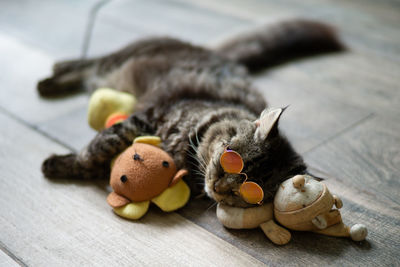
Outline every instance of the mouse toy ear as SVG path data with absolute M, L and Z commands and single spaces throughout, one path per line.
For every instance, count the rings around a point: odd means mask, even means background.
M 112 192 L 108 195 L 107 200 L 108 203 L 111 207 L 116 208 L 121 207 L 131 202 L 130 200 L 114 192 Z
M 259 119 L 255 121 L 257 128 L 254 135 L 254 139 L 258 141 L 264 141 L 268 136 L 277 126 L 280 117 L 283 112 L 286 108 L 269 108 L 264 110 L 261 114 Z
M 139 136 L 141 137 L 136 137 L 133 142 L 134 143 L 143 143 L 153 145 L 159 147 L 161 147 L 161 138 L 157 136 Z

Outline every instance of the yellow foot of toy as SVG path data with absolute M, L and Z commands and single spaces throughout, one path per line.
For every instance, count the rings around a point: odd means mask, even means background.
M 144 201 L 142 202 L 130 203 L 118 208 L 114 208 L 114 212 L 118 215 L 125 218 L 133 220 L 136 220 L 140 218 L 147 212 L 149 207 L 150 201 Z
M 190 190 L 187 184 L 182 180 L 181 180 L 176 184 L 168 188 L 162 193 L 158 196 L 152 199 L 151 201 L 156 204 L 159 208 L 166 212 L 168 212 L 176 210 L 182 207 L 186 204 L 189 199 L 190 194 Z

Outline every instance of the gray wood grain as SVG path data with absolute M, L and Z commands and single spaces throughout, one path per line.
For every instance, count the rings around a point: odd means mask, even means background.
M 42 159 L 52 152 L 64 153 L 68 151 L 27 127 L 0 112 L 0 123 L 7 126 L 0 133 L 0 170 L 1 174 L 0 179 L 0 235 L 2 244 L 27 265 L 45 266 L 117 265 L 121 266 L 144 265 L 162 266 L 194 265 L 219 266 L 223 265 L 256 266 L 262 265 L 259 261 L 242 251 L 175 213 L 164 213 L 153 207 L 142 220 L 135 222 L 122 219 L 113 214 L 105 200 L 107 195 L 106 181 L 100 182 L 68 182 L 64 180 L 52 182 L 42 177 L 40 167 Z
M 76 151 L 80 151 L 84 147 L 93 139 L 97 132 L 89 127 L 87 116 L 87 107 L 86 105 L 82 107 L 65 114 L 60 115 L 56 118 L 50 119 L 37 125 L 38 129 L 39 129 L 47 134 L 60 140 L 71 147 Z
M 161 36 L 170 36 L 193 42 L 197 44 L 206 44 L 212 40 L 234 29 L 242 28 L 243 29 L 253 24 L 252 20 L 238 18 L 222 12 L 199 8 L 183 2 L 175 1 L 164 1 L 160 0 L 140 1 L 123 0 L 121 1 L 113 1 L 102 8 L 98 14 L 89 52 L 96 55 L 126 45 L 128 41 L 134 40 L 138 37 Z
M 72 2 L 67 0 L 44 0 L 40 1 L 30 0 L 4 0 L 1 1 L 0 16 L 0 30 L 4 31 L 27 43 L 40 48 L 59 58 L 80 56 L 80 53 L 83 42 L 88 15 L 91 8 L 99 0 L 79 1 Z
M 40 98 L 36 90 L 36 84 L 38 80 L 43 78 L 50 74 L 51 69 L 54 59 L 45 52 L 29 45 L 20 40 L 0 32 L 0 51 L 2 51 L 1 62 L 5 62 L 0 65 L 0 81 L 1 87 L 0 94 L 0 106 L 6 109 L 28 123 L 34 125 L 52 119 L 76 109 L 87 105 L 87 97 L 83 95 L 47 100 Z
M 364 190 L 370 194 L 374 195 L 375 199 L 392 203 L 390 208 L 398 210 L 400 202 L 400 194 L 399 190 L 400 186 L 400 156 L 400 127 L 398 121 L 398 117 L 382 116 L 377 115 L 375 116 L 325 144 L 312 150 L 305 155 L 307 162 L 319 169 L 341 179 L 341 182 L 345 185 Z
M 3 251 L 0 248 L 0 266 L 9 267 L 15 267 L 19 266 L 16 262 Z
M 150 31 L 142 29 L 139 27 L 121 27 L 112 22 L 102 16 L 102 10 L 100 10 L 93 29 L 92 34 L 88 48 L 87 56 L 90 57 L 102 56 L 103 55 L 114 52 L 124 47 L 130 43 L 142 38 L 152 35 Z M 107 7 L 103 7 L 104 9 Z
M 383 115 L 392 114 L 400 115 L 400 95 L 398 91 L 400 80 L 400 63 L 394 62 L 385 58 L 381 57 L 361 51 L 351 50 L 346 52 L 306 59 L 281 66 L 266 75 L 261 75 L 264 80 L 271 78 L 278 84 L 283 84 L 287 87 L 295 88 L 299 91 L 303 91 L 308 92 L 309 97 L 313 98 L 315 94 L 321 96 L 328 101 L 336 102 L 337 101 L 371 113 Z
M 296 17 L 317 19 L 321 21 L 325 21 L 337 27 L 341 35 L 350 47 L 355 47 L 373 54 L 397 61 L 400 59 L 400 42 L 399 38 L 400 34 L 400 30 L 398 26 L 400 22 L 398 2 L 392 1 L 380 1 L 366 0 L 340 1 L 340 3 L 334 0 L 322 1 L 317 0 L 307 1 L 288 0 L 280 1 L 259 1 L 255 0 L 243 1 L 237 0 L 229 1 L 225 0 L 221 1 L 213 1 L 211 0 L 199 1 L 190 0 L 192 4 L 200 7 L 236 16 L 242 19 L 248 19 L 260 23 L 275 21 L 279 19 Z
M 280 120 L 280 129 L 286 134 L 293 144 L 296 149 L 301 153 L 307 151 L 331 138 L 348 127 L 368 116 L 372 111 L 345 103 L 342 99 L 330 99 L 320 92 L 322 87 L 327 85 L 322 82 L 316 84 L 311 78 L 300 83 L 295 82 L 297 73 L 287 73 L 283 76 L 280 72 L 285 72 L 286 66 L 284 66 L 260 75 L 255 78 L 255 83 L 259 90 L 264 95 L 270 106 L 279 107 L 290 106 L 285 111 Z M 320 75 L 319 73 L 314 73 L 314 78 Z M 296 69 L 296 64 L 291 68 Z M 327 73 L 323 75 L 329 76 Z

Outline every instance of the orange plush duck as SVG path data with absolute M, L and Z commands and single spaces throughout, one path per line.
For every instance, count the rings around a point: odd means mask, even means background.
M 182 179 L 188 172 L 184 169 L 178 170 L 171 156 L 159 147 L 161 140 L 157 137 L 151 136 L 136 138 L 133 145 L 128 148 L 116 158 L 112 167 L 110 182 L 113 192 L 107 197 L 107 201 L 117 215 L 130 219 L 140 219 L 147 211 L 151 201 L 164 211 L 168 212 L 173 211 L 182 207 L 187 203 L 190 195 L 190 189 Z

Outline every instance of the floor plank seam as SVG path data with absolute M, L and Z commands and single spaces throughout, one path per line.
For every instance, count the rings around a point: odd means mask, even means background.
M 87 55 L 89 48 L 91 39 L 95 25 L 97 17 L 98 14 L 101 9 L 110 2 L 113 0 L 100 0 L 100 1 L 93 5 L 89 12 L 89 16 L 88 20 L 84 34 L 82 47 L 81 54 L 81 58 L 84 59 L 88 56 Z
M 241 252 L 258 261 L 263 264 L 269 264 L 269 262 L 265 262 L 264 259 L 260 258 L 259 256 L 254 254 L 254 255 L 242 249 L 234 243 L 227 240 L 226 240 L 220 236 L 209 230 L 200 224 L 196 222 L 196 221 L 182 215 L 177 212 L 174 212 L 176 215 L 193 224 L 205 231 L 209 233 L 220 240 L 227 243 L 241 251 Z M 250 229 L 253 230 L 255 229 Z
M 377 115 L 374 113 L 369 113 L 369 114 L 357 121 L 346 127 L 335 134 L 322 141 L 316 145 L 307 150 L 301 153 L 304 155 L 311 152 L 320 147 L 341 136 L 347 132 L 371 119 Z
M 0 112 L 2 112 L 9 116 L 13 119 L 27 127 L 36 132 L 58 144 L 71 151 L 72 152 L 76 153 L 77 152 L 76 149 L 69 145 L 63 142 L 59 139 L 42 130 L 35 125 L 28 122 L 19 117 L 6 109 L 4 107 L 0 106 Z
M 193 220 L 188 217 L 184 216 L 178 212 L 174 212 L 175 214 L 199 227 L 200 228 L 205 231 L 209 233 L 219 239 L 227 243 L 241 251 L 250 257 L 251 257 L 263 264 L 270 264 L 270 262 L 265 262 L 264 259 L 255 254 L 252 254 L 244 250 L 243 250 L 233 242 L 226 240 L 221 236 L 209 230 L 205 227 L 203 226 L 199 223 L 194 220 Z M 254 229 L 249 229 L 252 230 L 256 230 Z
M 25 264 L 22 260 L 23 259 L 21 259 L 15 255 L 10 251 L 9 251 L 5 245 L 5 244 L 0 241 L 0 250 L 2 251 L 13 260 L 18 264 L 21 266 L 29 266 Z

